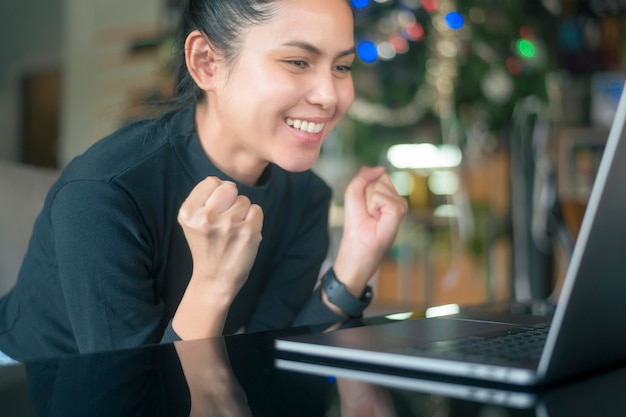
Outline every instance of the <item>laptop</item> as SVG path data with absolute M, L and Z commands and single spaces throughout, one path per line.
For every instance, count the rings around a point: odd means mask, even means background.
M 626 368 L 621 368 L 592 377 L 537 392 L 511 389 L 505 386 L 471 384 L 444 378 L 433 378 L 425 375 L 413 376 L 383 374 L 363 369 L 354 369 L 330 365 L 282 359 L 277 359 L 275 363 L 277 369 L 285 371 L 318 376 L 324 378 L 331 384 L 338 379 L 350 380 L 380 388 L 394 391 L 397 395 L 391 396 L 393 405 L 401 408 L 405 404 L 402 393 L 414 393 L 435 397 L 444 397 L 448 406 L 454 401 L 458 401 L 457 411 L 463 409 L 468 413 L 477 407 L 465 407 L 463 403 L 478 403 L 484 408 L 476 415 L 534 415 L 538 417 L 603 416 L 614 416 L 626 406 L 623 390 L 626 379 Z
M 626 92 L 620 99 L 561 291 L 553 316 L 544 320 L 522 315 L 480 314 L 459 314 L 441 317 L 392 322 L 378 325 L 342 329 L 325 333 L 277 338 L 274 345 L 279 352 L 377 365 L 386 367 L 523 386 L 534 386 L 552 383 L 618 364 L 626 360 Z M 526 332 L 537 333 L 542 341 L 532 349 L 537 354 L 529 357 L 516 351 L 508 355 L 507 349 L 513 346 L 516 339 L 525 337 Z

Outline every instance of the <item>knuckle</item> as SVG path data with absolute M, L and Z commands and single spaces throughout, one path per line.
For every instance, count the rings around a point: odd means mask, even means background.
M 233 191 L 237 192 L 237 187 L 235 183 L 231 181 L 222 181 L 220 187 L 224 188 L 226 190 Z
M 237 203 L 247 206 L 249 206 L 251 205 L 251 201 L 250 200 L 247 196 L 243 195 L 238 195 L 237 199 L 236 200 Z
M 211 192 L 211 191 L 216 189 L 220 186 L 221 182 L 218 177 L 211 176 L 204 179 L 201 183 L 196 186 L 196 189 L 198 189 L 202 192 Z
M 216 184 L 216 185 L 221 183 L 222 181 L 218 178 L 215 176 L 210 176 L 206 178 L 205 181 L 210 184 Z
M 189 214 L 189 210 L 183 205 L 180 209 L 178 213 L 177 219 L 179 223 L 186 223 L 188 220 L 190 216 Z

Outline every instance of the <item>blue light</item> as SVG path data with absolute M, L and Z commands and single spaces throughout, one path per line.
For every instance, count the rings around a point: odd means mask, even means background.
M 617 101 L 619 101 L 620 97 L 623 92 L 623 84 L 620 82 L 615 81 L 611 83 L 610 87 L 610 91 L 611 97 Z
M 449 12 L 445 17 L 445 21 L 449 28 L 456 30 L 462 28 L 464 24 L 464 20 L 461 14 L 457 12 Z
M 362 41 L 357 47 L 357 53 L 361 60 L 366 63 L 372 63 L 376 61 L 378 56 L 377 46 L 371 41 Z
M 354 8 L 359 9 L 364 8 L 369 4 L 369 0 L 352 0 L 352 5 L 353 3 Z

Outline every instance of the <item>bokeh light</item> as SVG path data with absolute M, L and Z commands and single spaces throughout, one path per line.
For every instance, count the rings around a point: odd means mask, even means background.
M 615 99 L 616 101 L 619 100 L 623 92 L 623 84 L 620 82 L 615 81 L 611 83 L 610 87 L 610 91 L 611 97 Z
M 387 60 L 387 61 L 391 60 L 396 57 L 396 51 L 392 44 L 386 41 L 382 41 L 384 42 L 380 42 L 377 46 L 377 52 L 379 57 L 383 60 Z
M 446 13 L 445 20 L 446 24 L 450 29 L 457 30 L 463 27 L 464 23 L 464 19 L 460 13 L 456 12 L 451 12 L 447 14 Z
M 427 11 L 432 12 L 438 9 L 438 0 L 422 0 L 422 7 Z
M 534 45 L 530 40 L 524 39 L 519 39 L 516 44 L 516 48 L 518 52 L 522 57 L 527 58 L 532 58 L 534 57 L 536 53 L 536 49 Z
M 525 39 L 533 39 L 534 37 L 534 31 L 528 26 L 521 26 L 520 29 L 520 36 Z
M 361 9 L 367 7 L 368 3 L 369 5 L 369 0 L 352 0 L 352 5 L 357 9 Z
M 419 23 L 418 22 L 414 22 L 407 25 L 404 31 L 404 33 L 409 40 L 416 41 L 422 40 L 424 36 L 424 30 L 423 26 Z
M 378 56 L 378 52 L 377 47 L 373 42 L 369 41 L 362 41 L 357 47 L 357 53 L 359 57 L 363 62 L 368 63 L 372 63 L 376 61 Z
M 485 23 L 486 19 L 486 15 L 483 9 L 481 8 L 476 7 L 472 7 L 469 12 L 469 16 L 472 21 L 473 22 L 477 24 L 481 24 Z
M 509 56 L 506 61 L 506 66 L 509 71 L 512 75 L 517 75 L 521 74 L 522 70 L 522 65 L 520 61 L 515 57 Z
M 393 184 L 397 191 L 400 195 L 407 196 L 411 194 L 414 190 L 416 186 L 415 181 L 413 177 L 409 172 L 405 171 L 395 171 L 390 174 L 390 178 Z
M 431 192 L 436 195 L 454 195 L 459 189 L 460 181 L 458 175 L 454 171 L 448 170 L 437 170 L 430 175 L 428 181 L 428 186 Z
M 407 40 L 402 36 L 398 34 L 394 34 L 390 36 L 389 35 L 388 41 L 393 47 L 398 54 L 402 54 L 408 52 L 409 48 L 409 45 Z

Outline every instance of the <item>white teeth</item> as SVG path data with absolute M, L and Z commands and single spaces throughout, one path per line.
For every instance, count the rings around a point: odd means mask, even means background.
M 286 118 L 286 124 L 300 130 L 304 132 L 313 133 L 318 133 L 322 131 L 325 125 L 324 123 L 317 123 L 296 119 Z

